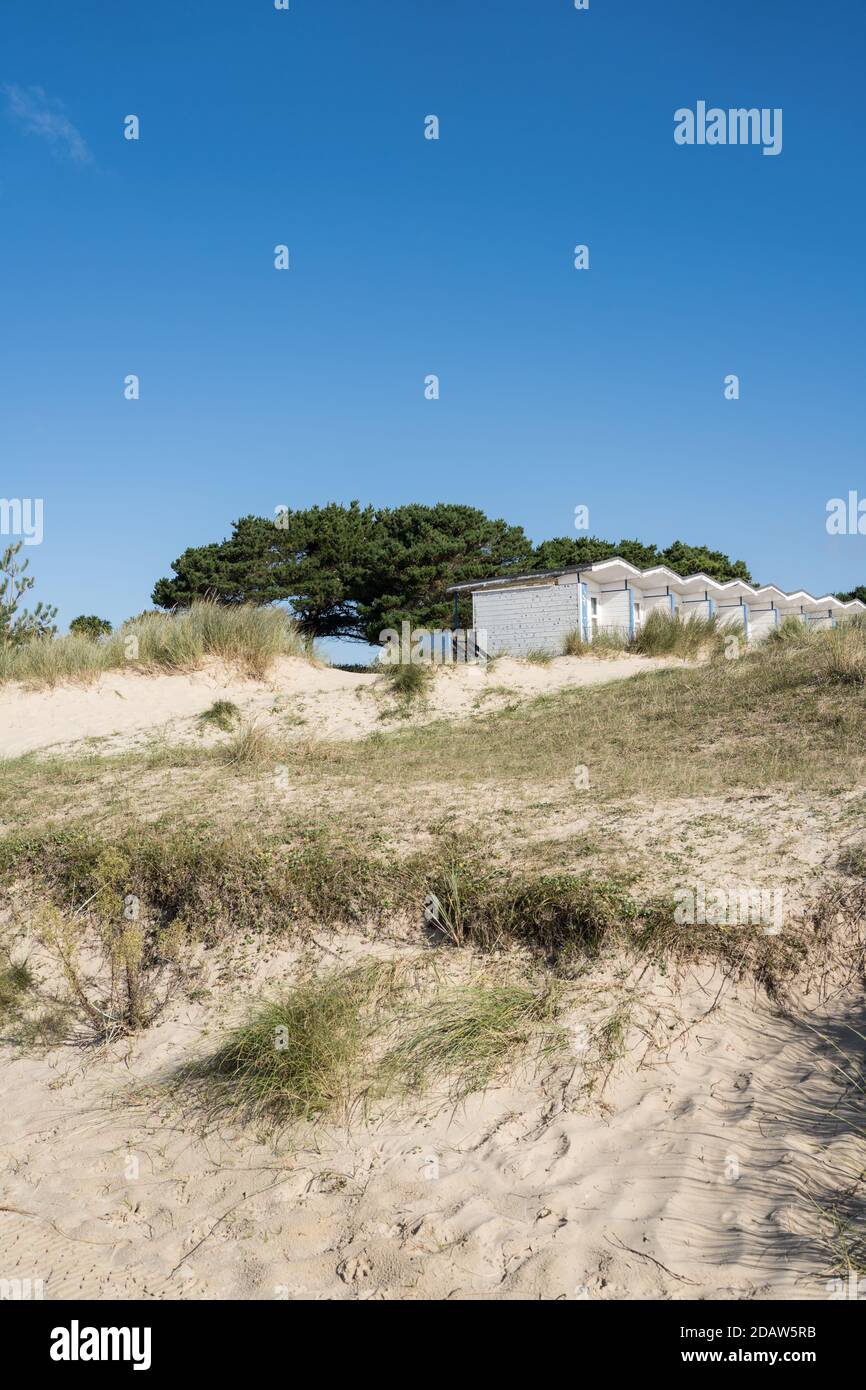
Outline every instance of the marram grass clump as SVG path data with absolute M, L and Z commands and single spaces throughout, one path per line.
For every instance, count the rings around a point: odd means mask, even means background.
M 398 1101 L 437 1088 L 455 1100 L 487 1086 L 520 1058 L 552 1058 L 566 1050 L 566 1038 L 557 1020 L 559 995 L 547 984 L 538 989 L 479 978 L 444 990 L 429 956 L 371 963 L 299 982 L 283 996 L 257 1006 L 210 1056 L 181 1070 L 173 1080 L 178 1093 L 194 1099 L 209 1122 L 230 1117 L 278 1130 L 293 1122 L 321 1119 L 346 1121 L 357 1107 Z
M 514 1057 L 531 1052 L 535 1060 L 555 1058 L 566 1051 L 566 1037 L 558 1020 L 562 991 L 550 981 L 540 990 L 512 983 L 492 984 L 481 982 L 446 990 L 432 1000 L 421 1002 L 407 1014 L 405 1033 L 384 1056 L 379 1071 L 379 1084 L 385 1092 L 422 1093 L 449 1082 L 451 1099 L 460 1099 L 488 1087 Z
M 426 700 L 435 675 L 432 664 L 421 661 L 383 663 L 382 671 L 390 692 L 395 696 L 399 706 L 408 711 L 411 707 L 423 704 Z
M 861 686 L 866 684 L 866 624 L 854 619 L 850 619 L 820 634 L 821 639 L 817 649 L 820 674 L 825 681 Z
M 65 680 L 90 682 L 108 670 L 151 672 L 193 670 L 209 659 L 221 659 L 249 678 L 263 678 L 279 656 L 308 656 L 308 650 L 291 619 L 279 608 L 250 605 L 229 606 L 210 602 L 197 602 L 187 609 L 171 614 L 149 613 L 128 621 L 117 632 L 96 641 L 86 636 L 40 637 L 16 646 L 0 646 L 0 681 L 18 681 L 32 686 L 53 685 Z
M 240 1118 L 270 1125 L 334 1114 L 346 1115 L 361 1084 L 361 1063 L 365 1045 L 374 1022 L 367 1013 L 374 999 L 381 1003 L 395 983 L 386 968 L 375 964 L 298 984 L 282 998 L 270 1001 L 253 1010 L 248 1019 L 234 1030 L 211 1057 L 180 1072 L 177 1081 L 197 1089 L 211 1118 L 230 1110 Z
M 650 612 L 630 643 L 631 650 L 646 656 L 676 656 L 686 659 L 695 659 L 704 652 L 718 653 L 724 649 L 724 636 L 716 616 L 700 617 L 692 614 L 684 620 L 678 615 L 657 608 Z

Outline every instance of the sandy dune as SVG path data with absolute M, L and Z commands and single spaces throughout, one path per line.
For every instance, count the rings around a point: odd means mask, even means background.
M 12 757 L 39 749 L 68 750 L 89 740 L 105 740 L 104 751 L 120 751 L 158 735 L 177 742 L 203 737 L 195 718 L 219 699 L 234 702 L 244 715 L 289 736 L 353 739 L 398 722 L 387 714 L 388 697 L 380 677 L 317 666 L 296 657 L 279 660 L 267 682 L 245 681 L 216 662 L 193 674 L 144 675 L 128 672 L 108 673 L 90 686 L 70 684 L 47 690 L 30 690 L 12 685 L 0 687 L 0 757 Z M 525 698 L 567 687 L 607 682 L 677 662 L 628 655 L 610 660 L 564 657 L 542 666 L 504 658 L 487 667 L 472 665 L 438 669 L 429 708 L 415 719 L 466 717 L 480 708 L 496 709 L 517 696 Z
M 591 1019 L 575 1002 L 565 1022 L 575 1046 L 566 1063 L 538 1075 L 523 1068 L 456 1108 L 446 1098 L 298 1131 L 273 1146 L 251 1126 L 206 1131 L 198 1115 L 171 1099 L 161 1085 L 173 1070 L 210 1050 L 248 1004 L 288 988 L 309 959 L 298 945 L 255 938 L 202 951 L 203 985 L 143 1034 L 101 1050 L 67 1045 L 26 1056 L 4 1047 L 0 1163 L 0 1230 L 4 1278 L 42 1281 L 46 1298 L 461 1299 L 827 1299 L 840 1261 L 839 1231 L 827 1213 L 864 1165 L 862 1118 L 839 1070 L 840 1057 L 862 1057 L 863 1001 L 845 981 L 827 1006 L 810 996 L 786 1015 L 752 984 L 725 984 L 711 966 L 694 966 L 682 977 L 615 959 L 593 964 L 586 996 L 634 999 L 624 1054 L 589 1097 L 580 1042 Z M 292 660 L 281 661 L 268 682 L 245 681 L 215 664 L 193 675 L 109 675 L 93 686 L 40 691 L 0 688 L 0 756 L 35 751 L 116 751 L 160 738 L 183 741 L 226 736 L 202 733 L 196 717 L 219 698 L 286 736 L 353 739 L 407 722 L 389 714 L 389 693 L 380 679 Z M 580 852 L 590 828 L 612 842 L 644 847 L 649 886 L 666 887 L 672 861 L 716 884 L 741 881 L 744 841 L 771 841 L 762 860 L 751 853 L 750 873 L 806 901 L 849 839 L 860 843 L 859 790 L 826 797 L 785 792 L 618 802 L 586 809 L 552 789 L 525 787 L 526 806 L 514 832 L 561 872 L 584 867 Z M 552 690 L 613 680 L 672 663 L 625 657 L 608 661 L 562 657 L 543 667 L 511 660 L 438 672 L 428 708 L 412 719 L 462 718 Z M 329 932 L 319 966 L 422 949 L 420 922 L 391 937 Z M 483 786 L 443 792 L 452 818 L 477 817 Z M 469 953 L 441 952 L 444 972 L 488 968 Z M 7 925 L 23 923 L 25 902 L 11 897 Z M 408 814 L 400 819 L 414 843 L 419 830 Z M 429 815 L 443 814 L 431 789 Z
M 820 1200 L 835 1191 L 832 1174 L 850 1159 L 852 1117 L 840 1103 L 831 1042 L 851 1040 L 839 1019 L 862 1025 L 851 1006 L 836 1007 L 829 1041 L 752 997 L 731 992 L 713 1009 L 719 982 L 707 975 L 680 994 L 659 981 L 653 998 L 673 1036 L 666 1057 L 636 1046 L 597 1106 L 580 1101 L 580 1061 L 543 1080 L 522 1075 L 455 1110 L 446 1105 L 422 1115 L 381 1116 L 347 1131 L 318 1129 L 274 1150 L 248 1132 L 204 1135 L 163 1099 L 139 1099 L 170 1067 L 187 1061 L 207 1025 L 215 1037 L 227 1020 L 224 996 L 180 1009 L 157 1028 L 121 1049 L 85 1057 L 69 1048 L 6 1063 L 0 1221 L 6 1277 L 43 1279 L 46 1298 L 535 1298 L 552 1299 L 828 1297 L 833 1256 L 806 1192 Z M 284 981 L 293 973 L 290 952 L 269 959 L 266 975 Z M 685 1008 L 698 1023 L 683 1035 L 679 1023 Z

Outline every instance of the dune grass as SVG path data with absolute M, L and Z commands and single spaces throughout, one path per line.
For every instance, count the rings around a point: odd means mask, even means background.
M 121 669 L 146 672 L 194 670 L 209 658 L 219 658 L 253 679 L 264 676 L 278 657 L 307 655 L 307 649 L 294 624 L 281 609 L 248 605 L 228 606 L 202 601 L 174 614 L 146 614 L 127 623 L 109 637 L 98 640 L 78 635 L 38 639 L 16 646 L 0 646 L 0 682 L 17 681 L 30 686 L 53 686 L 64 680 L 90 682 L 106 671 Z
M 0 1029 L 4 1029 L 13 1021 L 19 1018 L 28 997 L 31 993 L 35 983 L 33 975 L 26 962 L 16 962 L 10 959 L 0 966 Z
M 590 653 L 600 657 L 614 656 L 627 652 L 631 649 L 631 640 L 626 628 L 609 628 L 599 627 L 594 634 L 590 647 Z
M 126 898 L 134 894 L 151 921 L 166 928 L 179 919 L 206 940 L 221 939 L 228 931 L 303 931 L 307 923 L 342 924 L 391 919 L 407 913 L 419 924 L 425 897 L 436 903 L 430 920 L 453 945 L 473 944 L 486 952 L 519 943 L 558 967 L 567 968 L 597 952 L 607 941 L 641 921 L 638 907 L 618 885 L 586 875 L 536 876 L 496 864 L 489 847 L 473 836 L 447 837 L 427 851 L 403 856 L 370 853 L 346 843 L 335 825 L 330 833 L 287 841 L 276 835 L 221 834 L 206 826 L 183 829 L 144 823 L 103 840 L 87 825 L 0 841 L 0 883 L 29 878 L 64 913 L 86 910 L 104 920 L 121 919 Z
M 850 620 L 820 634 L 820 639 L 816 646 L 820 671 L 826 680 L 862 686 L 866 683 L 866 624 L 856 620 Z
M 279 763 L 282 746 L 268 730 L 265 726 L 249 719 L 238 726 L 230 740 L 221 746 L 218 755 L 221 760 L 242 770 L 261 770 L 267 767 L 273 768 Z
M 230 1110 L 245 1120 L 275 1125 L 339 1113 L 346 1115 L 361 1084 L 360 1066 L 372 1025 L 367 1009 L 375 999 L 381 1004 L 394 987 L 393 972 L 375 962 L 353 970 L 331 974 L 297 985 L 281 999 L 263 1003 L 233 1032 L 211 1057 L 180 1072 L 179 1085 L 193 1085 L 205 1099 L 205 1107 L 211 1119 Z
M 382 663 L 381 670 L 390 692 L 395 696 L 399 707 L 408 712 L 412 707 L 421 705 L 425 702 L 434 678 L 434 669 L 430 663 L 412 661 L 408 662 Z
M 585 641 L 578 629 L 573 629 L 565 635 L 562 645 L 562 654 L 568 656 L 583 656 L 591 654 L 591 644 Z
M 657 608 L 649 614 L 630 643 L 630 649 L 645 656 L 676 656 L 686 659 L 694 659 L 708 651 L 720 652 L 724 646 L 723 631 L 715 615 L 705 618 L 692 614 L 684 620 L 678 615 Z
M 471 835 L 442 837 L 426 850 L 405 855 L 371 853 L 349 843 L 338 833 L 294 837 L 218 833 L 206 826 L 191 830 L 143 824 L 102 842 L 89 826 L 0 841 L 0 884 L 29 883 L 35 903 L 50 903 L 52 911 L 115 931 L 130 895 L 138 899 L 148 930 L 143 959 L 169 959 L 168 945 L 180 921 L 186 938 L 212 943 L 247 932 L 289 933 L 303 940 L 312 927 L 410 923 L 420 932 L 423 916 L 439 941 L 494 954 L 517 948 L 563 977 L 573 977 L 602 952 L 626 949 L 661 961 L 708 958 L 749 971 L 769 988 L 799 967 L 803 946 L 795 931 L 778 938 L 742 928 L 733 933 L 723 927 L 683 928 L 676 923 L 672 901 L 656 897 L 638 898 L 624 883 L 591 873 L 541 874 L 496 858 L 493 845 Z
M 515 1058 L 531 1051 L 535 1060 L 554 1058 L 566 1051 L 566 1037 L 557 1019 L 562 989 L 550 985 L 538 990 L 511 983 L 493 985 L 480 982 L 442 992 L 438 997 L 420 1003 L 405 1016 L 405 1034 L 385 1054 L 378 1071 L 379 1085 L 384 1094 L 422 1094 L 445 1083 L 453 1101 L 485 1089 Z
M 357 1106 L 398 1100 L 441 1086 L 454 1101 L 485 1087 L 521 1056 L 552 1058 L 566 1050 L 565 1036 L 557 1021 L 559 991 L 546 985 L 537 989 L 475 977 L 469 984 L 442 989 L 428 959 L 410 958 L 398 961 L 373 962 L 302 981 L 281 997 L 254 1007 L 211 1056 L 180 1070 L 173 1083 L 178 1094 L 191 1093 L 210 1122 L 230 1116 L 277 1131 L 294 1122 L 322 1119 L 347 1120 Z
M 334 793 L 354 804 L 363 792 L 369 807 L 367 822 L 385 828 L 391 789 L 459 786 L 462 795 L 479 786 L 507 799 L 528 785 L 549 787 L 555 800 L 573 795 L 574 769 L 579 763 L 590 770 L 589 786 L 579 793 L 583 806 L 643 795 L 659 799 L 788 790 L 809 793 L 849 793 L 866 783 L 866 702 L 858 680 L 840 679 L 831 643 L 855 641 L 847 627 L 815 632 L 805 643 L 771 642 L 743 649 L 739 658 L 648 672 L 597 687 L 562 690 L 461 721 L 441 719 L 355 741 L 312 741 L 273 737 L 263 762 L 236 760 L 227 741 L 212 747 L 167 744 L 103 756 L 93 753 L 72 758 L 26 756 L 0 763 L 0 805 L 6 825 L 39 826 L 78 802 L 99 809 L 104 820 L 118 820 L 127 789 L 140 777 L 148 784 L 155 817 L 163 811 L 185 821 L 195 812 L 190 798 L 213 801 L 215 818 L 228 795 L 224 767 L 228 758 L 243 790 L 245 781 L 259 781 L 263 795 L 276 767 L 281 764 L 304 805 L 314 796 L 318 805 Z M 277 792 L 260 800 L 252 820 L 271 820 Z
M 398 877 L 393 860 L 386 856 L 375 857 L 345 843 L 335 827 L 332 835 L 298 835 L 288 842 L 280 836 L 217 831 L 207 824 L 188 827 L 142 823 L 102 837 L 86 822 L 29 836 L 12 836 L 0 842 L 0 883 L 28 876 L 64 911 L 78 911 L 88 904 L 103 917 L 122 917 L 125 898 L 131 893 L 141 900 L 143 911 L 165 926 L 179 918 L 207 940 L 232 932 L 291 929 L 306 921 L 349 923 L 398 911 L 407 879 Z
M 518 942 L 540 952 L 549 963 L 568 967 L 597 952 L 608 939 L 638 923 L 639 909 L 619 885 L 587 875 L 531 875 L 496 864 L 474 840 L 452 839 L 446 846 L 429 879 L 429 917 L 455 946 L 471 942 L 487 951 Z

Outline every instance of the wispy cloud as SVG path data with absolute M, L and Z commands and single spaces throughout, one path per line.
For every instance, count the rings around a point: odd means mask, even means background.
M 91 163 L 93 157 L 85 140 L 65 114 L 62 103 L 49 97 L 41 87 L 35 86 L 24 88 L 7 84 L 3 89 L 7 98 L 9 113 L 25 132 L 43 137 L 57 153 L 78 163 Z

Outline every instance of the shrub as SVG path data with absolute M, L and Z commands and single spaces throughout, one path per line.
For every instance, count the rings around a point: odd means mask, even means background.
M 107 620 L 92 615 L 87 617 L 82 615 L 75 618 L 70 622 L 69 629 L 70 634 L 97 640 L 102 636 L 109 635 L 112 631 L 112 624 Z
M 433 669 L 431 664 L 419 662 L 399 662 L 383 666 L 385 678 L 391 690 L 402 705 L 407 706 L 425 701 L 433 678 Z
M 236 703 L 226 700 L 218 700 L 198 716 L 198 721 L 201 725 L 214 727 L 224 732 L 233 732 L 240 720 L 240 711 Z
M 142 920 L 127 920 L 121 915 L 103 922 L 100 937 L 102 958 L 97 969 L 86 971 L 80 963 L 80 940 L 81 924 L 52 907 L 44 907 L 36 929 L 41 943 L 60 967 L 68 989 L 70 1005 L 94 1042 L 109 1042 L 121 1036 L 147 1028 L 160 1016 L 184 974 L 182 963 L 187 942 L 186 926 L 178 920 L 164 931 L 147 931 Z

